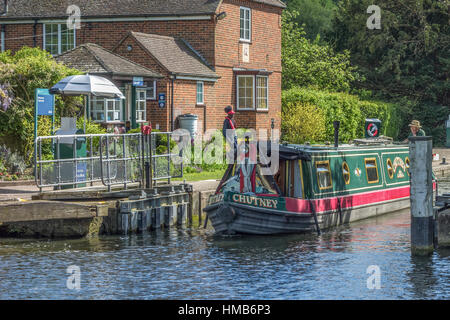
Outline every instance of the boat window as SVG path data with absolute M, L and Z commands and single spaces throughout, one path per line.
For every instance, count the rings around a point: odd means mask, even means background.
M 348 164 L 345 162 L 344 161 L 342 166 L 343 174 L 343 175 L 345 183 L 346 184 L 348 185 L 350 182 L 350 170 Z
M 409 157 L 406 157 L 405 162 L 407 175 L 408 174 L 409 176 L 410 172 L 409 174 L 410 162 Z
M 330 165 L 329 161 L 319 161 L 321 162 L 316 162 L 317 178 L 320 191 L 321 190 L 332 188 L 332 181 L 331 174 Z
M 394 171 L 391 159 L 387 159 L 387 166 L 388 174 L 390 179 L 393 179 L 394 175 Z
M 375 183 L 379 182 L 378 172 L 377 163 L 375 158 L 371 158 L 369 159 L 365 159 L 365 163 L 366 173 L 368 183 Z
M 277 194 L 277 192 L 274 188 L 273 184 L 268 180 L 272 178 L 269 176 L 265 176 L 262 174 L 260 166 L 258 164 L 256 172 L 256 193 L 259 194 Z

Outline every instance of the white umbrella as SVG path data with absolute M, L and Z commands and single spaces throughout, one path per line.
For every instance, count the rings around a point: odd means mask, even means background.
M 78 75 L 66 77 L 50 89 L 50 93 L 69 96 L 74 96 L 85 95 L 90 96 L 92 95 L 100 97 L 125 99 L 125 97 L 119 89 L 110 81 L 102 77 L 86 74 L 88 75 Z M 84 112 L 84 132 L 86 132 L 86 106 Z
M 102 77 L 90 75 L 74 75 L 66 78 L 62 80 L 50 89 L 50 94 L 56 94 L 73 96 L 82 95 L 92 95 L 102 97 L 116 98 L 125 99 L 125 97 L 119 89 L 110 81 Z

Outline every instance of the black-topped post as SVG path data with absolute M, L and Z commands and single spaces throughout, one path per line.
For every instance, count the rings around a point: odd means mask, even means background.
M 433 244 L 434 234 L 433 203 L 432 159 L 432 137 L 409 137 L 410 168 L 410 180 L 411 226 L 411 251 L 413 255 L 428 255 L 432 253 L 434 248 Z

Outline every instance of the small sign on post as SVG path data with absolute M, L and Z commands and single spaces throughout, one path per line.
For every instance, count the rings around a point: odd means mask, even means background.
M 54 130 L 53 130 L 55 111 L 54 112 L 55 106 L 55 100 L 54 95 L 50 94 L 49 89 L 43 89 L 37 88 L 39 89 L 35 89 L 35 122 L 34 135 L 36 141 L 38 129 L 38 116 L 52 116 L 52 135 Z
M 166 94 L 164 93 L 162 93 L 158 95 L 158 104 L 160 108 L 165 108 L 166 106 Z

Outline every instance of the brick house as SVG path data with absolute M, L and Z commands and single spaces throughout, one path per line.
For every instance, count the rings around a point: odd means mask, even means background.
M 91 115 L 94 120 L 112 125 L 130 123 L 134 127 L 145 121 L 162 130 L 169 130 L 177 125 L 177 116 L 189 113 L 198 116 L 198 130 L 221 129 L 224 117 L 224 108 L 228 105 L 234 106 L 238 127 L 270 129 L 272 124 L 279 129 L 281 120 L 281 15 L 285 5 L 279 0 L 64 0 L 0 0 L 1 50 L 17 51 L 23 46 L 40 47 L 55 55 L 59 61 L 89 73 L 103 74 L 111 79 L 124 90 L 127 99 L 122 106 L 106 101 L 91 101 Z M 67 28 L 67 21 L 77 17 L 78 12 L 81 19 L 76 29 Z

